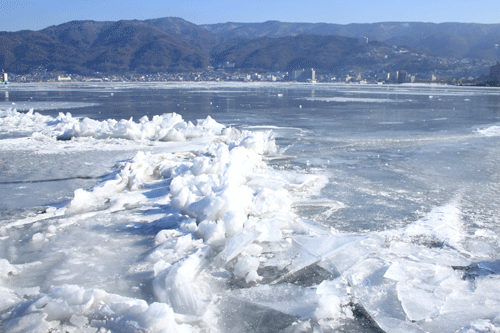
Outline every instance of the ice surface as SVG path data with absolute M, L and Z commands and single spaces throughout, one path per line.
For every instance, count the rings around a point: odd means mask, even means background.
M 95 151 L 95 159 L 115 151 L 116 168 L 98 179 L 89 187 L 76 189 L 70 200 L 7 215 L 0 228 L 0 331 L 136 332 L 233 331 L 355 331 L 418 332 L 495 331 L 500 325 L 498 217 L 495 202 L 497 190 L 496 124 L 474 133 L 479 126 L 457 126 L 468 130 L 455 135 L 420 131 L 369 138 L 371 127 L 388 124 L 407 125 L 412 122 L 401 113 L 386 115 L 387 109 L 362 118 L 363 135 L 341 130 L 340 113 L 315 114 L 314 123 L 324 122 L 329 131 L 317 131 L 310 116 L 294 113 L 295 103 L 279 121 L 265 125 L 272 112 L 235 129 L 218 123 L 210 117 L 189 123 L 176 112 L 118 121 L 71 117 L 70 113 L 52 117 L 33 111 L 22 113 L 12 109 L 0 112 L 1 150 L 54 157 L 54 165 L 72 152 Z M 300 100 L 319 101 L 391 103 L 413 108 L 417 104 L 399 95 L 430 96 L 481 96 L 483 90 L 447 91 L 439 87 L 358 88 L 350 86 L 303 85 Z M 200 89 L 200 84 L 143 85 L 148 89 Z M 86 87 L 91 91 L 124 91 L 136 87 L 132 84 Z M 463 171 L 443 171 L 462 163 L 462 155 L 471 172 L 465 182 L 457 182 Z M 206 97 L 221 96 L 230 85 L 207 85 Z M 432 114 L 433 126 L 444 126 L 457 120 L 453 117 Z M 250 89 L 269 89 L 269 85 L 257 84 L 232 91 L 233 97 Z M 386 94 L 382 98 L 363 98 L 363 94 Z M 294 85 L 284 84 L 279 89 L 296 89 Z M 299 158 L 281 155 L 286 150 Z M 272 91 L 273 101 L 282 92 Z M 387 89 L 400 97 L 392 98 Z
M 401 302 L 404 310 L 410 320 L 414 321 L 425 320 L 429 320 L 439 315 L 442 306 L 444 302 L 444 300 L 436 296 L 433 291 L 415 287 L 410 283 L 401 282 L 397 284 L 396 289 L 398 294 L 398 298 Z
M 389 246 L 390 251 L 400 255 L 405 255 L 418 261 L 419 262 L 438 263 L 450 266 L 461 267 L 469 266 L 472 263 L 466 257 L 458 252 L 451 249 L 441 248 L 437 249 L 433 249 L 425 246 L 409 243 L 394 241 Z
M 410 238 L 427 237 L 431 241 L 437 241 L 451 246 L 455 248 L 461 248 L 461 242 L 464 237 L 464 233 L 462 225 L 461 212 L 455 203 L 451 203 L 444 206 L 436 207 L 423 218 L 407 227 L 404 233 L 405 236 Z
M 364 309 L 380 329 L 385 332 L 396 332 L 400 333 L 407 332 L 423 332 L 415 324 L 407 320 L 407 316 L 403 309 L 395 291 L 396 283 L 387 283 L 377 286 L 360 288 L 356 288 L 355 295 Z
M 314 98 L 306 98 L 306 100 L 313 101 L 337 102 L 347 103 L 348 102 L 352 102 L 373 103 L 383 103 L 404 102 L 400 100 L 377 98 L 362 98 L 340 97 L 332 97 L 326 98 L 316 97 Z
M 242 230 L 231 238 L 226 242 L 224 250 L 220 252 L 218 256 L 214 260 L 214 264 L 219 266 L 225 264 L 230 261 L 237 256 L 242 252 L 261 235 L 255 230 Z
M 39 101 L 33 102 L 27 101 L 29 102 L 0 102 L 0 110 L 11 109 L 15 109 L 21 111 L 28 111 L 31 109 L 35 109 L 39 111 L 49 110 L 70 109 L 81 108 L 98 105 L 95 103 L 69 102 L 54 102 L 56 101 L 48 102 L 43 102 Z
M 282 238 L 282 228 L 290 228 L 295 224 L 291 208 L 292 196 L 287 189 L 315 191 L 325 183 L 321 177 L 271 173 L 262 158 L 263 153 L 276 152 L 271 132 L 221 132 L 224 127 L 208 118 L 200 122 L 196 133 L 213 136 L 218 135 L 232 137 L 233 141 L 210 144 L 189 158 L 181 158 L 177 155 L 158 155 L 139 153 L 131 160 L 122 164 L 115 176 L 89 190 L 79 189 L 75 191 L 74 197 L 67 205 L 32 218 L 13 222 L 7 227 L 14 228 L 58 219 L 59 227 L 67 228 L 76 223 L 139 207 L 151 205 L 151 200 L 164 203 L 187 215 L 178 230 L 165 230 L 155 233 L 156 246 L 146 258 L 153 266 L 154 278 L 152 284 L 153 297 L 164 304 L 164 308 L 154 304 L 140 313 L 147 317 L 149 312 L 167 312 L 200 317 L 208 314 L 212 287 L 204 272 L 212 261 L 226 266 L 232 259 L 238 258 L 235 264 L 228 267 L 233 279 L 243 279 L 245 284 L 255 284 L 262 280 L 259 272 L 263 247 L 254 242 L 279 242 Z M 5 322 L 6 327 L 13 330 L 32 326 L 43 330 L 68 325 L 79 327 L 110 327 L 108 321 L 89 317 L 88 312 L 95 311 L 96 293 L 84 291 L 75 286 L 68 289 L 56 289 L 35 302 L 48 301 L 44 315 L 28 313 L 12 313 L 12 319 Z M 148 133 L 148 120 L 143 118 L 139 124 L 130 121 L 116 122 L 97 122 L 89 119 L 75 120 L 68 115 L 57 120 L 41 118 L 35 113 L 28 113 L 34 129 L 38 123 L 42 131 L 50 136 L 64 131 L 62 138 L 86 136 L 109 141 L 108 135 L 136 141 L 145 139 L 143 133 Z M 34 245 L 47 242 L 47 237 L 58 236 L 57 228 L 51 225 L 43 232 L 34 232 L 30 239 Z M 154 118 L 155 124 L 166 123 L 181 130 L 191 128 L 174 114 L 164 118 Z M 324 296 L 321 301 L 322 306 L 316 315 L 333 316 L 333 312 L 325 310 L 328 304 L 340 304 L 338 296 Z M 53 282 L 70 281 L 78 275 L 67 269 L 54 270 Z M 150 187 L 160 183 L 167 178 L 167 189 L 154 196 L 143 195 Z M 312 305 L 308 308 L 285 312 L 300 316 L 313 316 L 316 309 Z M 147 323 L 140 317 L 133 325 L 148 329 L 156 325 Z M 13 294 L 5 307 L 20 301 Z M 291 301 L 271 308 L 285 310 Z M 307 303 L 317 304 L 316 297 L 312 300 L 302 296 Z M 299 292 L 314 295 L 316 291 L 303 289 Z M 125 327 L 118 317 L 115 327 Z M 26 116 L 13 112 L 10 116 L 20 118 Z M 56 122 L 58 127 L 51 128 L 50 121 Z M 333 243 L 334 248 L 340 246 L 342 241 Z M 259 180 L 267 178 L 269 186 Z M 148 136 L 152 141 L 160 137 Z M 7 263 L 1 267 L 8 268 Z
M 454 274 L 454 270 L 448 266 L 425 263 L 426 262 L 417 262 L 405 259 L 402 259 L 395 262 L 389 267 L 383 277 L 393 280 L 402 282 L 411 281 L 415 281 L 413 280 L 424 282 L 431 285 L 435 285 L 440 283 Z
M 301 318 L 310 318 L 314 312 L 318 305 L 318 297 L 314 290 L 289 284 L 284 284 L 275 286 L 264 285 L 236 291 L 228 293 L 228 296 L 235 298 L 263 307 L 270 308 L 283 313 Z
M 363 236 L 355 235 L 333 235 L 331 236 L 319 236 L 314 237 L 304 236 L 298 236 L 293 239 L 293 243 L 295 246 L 291 247 L 290 252 L 286 254 L 286 257 L 290 258 L 290 262 L 286 267 L 287 273 L 282 276 L 272 284 L 276 284 L 294 275 L 299 271 L 319 262 L 324 259 L 332 257 L 346 246 L 358 242 L 364 238 Z

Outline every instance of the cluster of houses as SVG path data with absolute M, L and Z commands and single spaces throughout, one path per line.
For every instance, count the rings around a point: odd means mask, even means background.
M 97 81 L 101 82 L 116 81 L 229 81 L 266 81 L 277 82 L 284 81 L 307 82 L 342 82 L 345 80 L 329 75 L 316 75 L 316 71 L 312 68 L 308 68 L 296 70 L 289 72 L 272 72 L 264 74 L 253 73 L 253 74 L 233 72 L 232 74 L 227 73 L 224 69 L 215 70 L 211 67 L 210 70 L 196 73 L 179 73 L 175 74 L 163 73 L 142 76 L 130 75 L 107 76 L 96 78 L 85 77 L 78 75 L 54 76 L 44 72 L 30 80 L 26 79 L 24 76 L 18 77 L 14 75 L 14 81 L 18 82 L 73 81 Z M 346 74 L 345 83 L 410 83 L 417 82 L 415 75 L 411 75 L 405 71 L 397 71 L 393 72 L 386 72 L 362 79 L 361 73 L 353 76 Z M 453 79 L 450 83 L 455 84 L 500 86 L 500 61 L 497 64 L 490 67 L 490 71 L 489 75 L 482 75 L 476 78 L 471 77 L 467 80 L 461 79 Z M 8 74 L 3 71 L 0 74 L 0 85 L 6 85 L 10 84 Z M 427 82 L 437 82 L 436 75 L 433 75 Z

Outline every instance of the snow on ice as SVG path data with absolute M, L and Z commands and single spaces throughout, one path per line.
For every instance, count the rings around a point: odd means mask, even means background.
M 114 177 L 104 181 L 90 190 L 78 189 L 69 203 L 48 209 L 38 215 L 4 223 L 1 232 L 3 242 L 15 236 L 18 228 L 35 229 L 31 237 L 31 247 L 61 242 L 69 230 L 102 219 L 115 219 L 128 228 L 147 228 L 151 247 L 134 262 L 129 263 L 131 271 L 146 274 L 150 299 L 124 296 L 75 284 L 57 284 L 58 281 L 72 280 L 71 270 L 61 270 L 51 281 L 52 287 L 27 287 L 13 283 L 15 277 L 29 276 L 31 272 L 45 266 L 44 262 L 15 264 L 0 258 L 0 329 L 5 332 L 226 332 L 240 324 L 257 331 L 271 327 L 277 330 L 300 331 L 333 331 L 341 320 L 355 320 L 356 316 L 365 316 L 374 324 L 374 328 L 389 332 L 475 332 L 500 329 L 500 284 L 498 263 L 486 262 L 483 256 L 470 250 L 468 237 L 461 220 L 459 204 L 453 201 L 432 210 L 424 217 L 401 229 L 361 234 L 340 233 L 301 219 L 294 210 L 309 200 L 313 205 L 326 181 L 323 175 L 271 168 L 263 157 L 279 153 L 271 131 L 244 131 L 222 125 L 209 117 L 194 124 L 173 113 L 141 119 L 96 121 L 88 118 L 76 119 L 67 113 L 54 118 L 33 112 L 24 113 L 9 110 L 0 112 L 0 130 L 10 132 L 31 132 L 30 141 L 44 135 L 54 152 L 66 146 L 92 144 L 96 140 L 111 145 L 121 140 L 163 142 L 177 142 L 162 152 L 138 152 L 133 159 L 123 162 Z M 475 235 L 495 242 L 497 235 L 479 230 Z M 270 324 L 262 320 L 264 313 L 279 319 Z M 146 217 L 135 219 L 136 213 L 155 211 Z M 100 246 L 99 254 L 106 257 L 106 250 Z M 335 202 L 334 209 L 342 209 L 343 205 Z M 260 312 L 262 317 L 251 317 Z

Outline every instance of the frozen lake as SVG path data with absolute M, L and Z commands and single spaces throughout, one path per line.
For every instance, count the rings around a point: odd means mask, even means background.
M 484 332 L 500 330 L 500 90 L 492 88 L 458 87 L 431 85 L 357 85 L 254 83 L 180 83 L 90 84 L 14 84 L 0 89 L 0 332 L 32 332 L 335 332 Z

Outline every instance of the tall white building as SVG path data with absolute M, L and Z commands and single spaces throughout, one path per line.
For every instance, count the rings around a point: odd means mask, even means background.
M 291 79 L 294 81 L 299 81 L 303 82 L 310 81 L 315 82 L 315 70 L 312 68 L 308 69 L 306 69 L 296 70 L 292 71 L 292 75 Z

